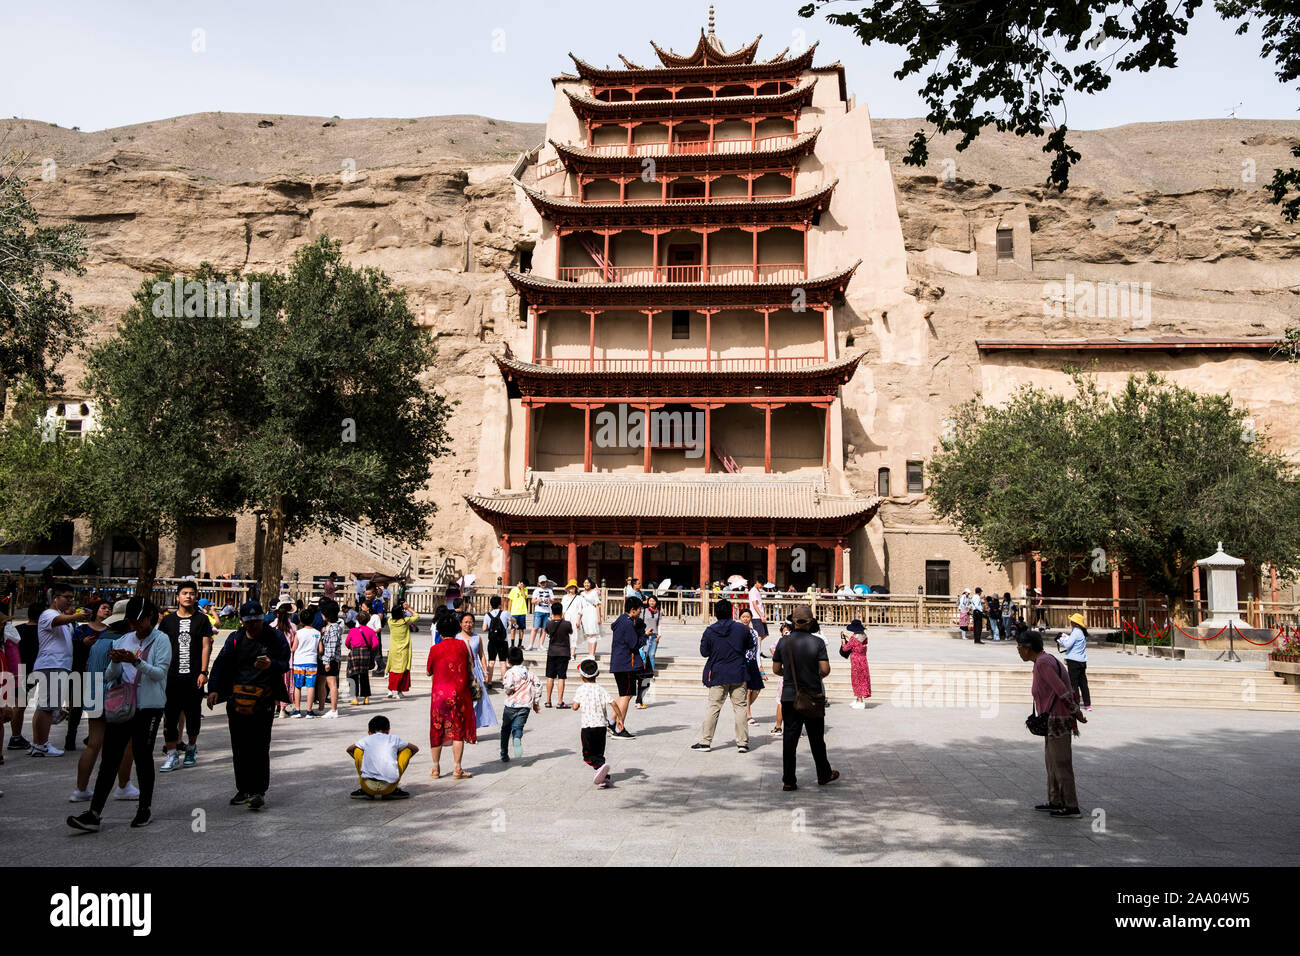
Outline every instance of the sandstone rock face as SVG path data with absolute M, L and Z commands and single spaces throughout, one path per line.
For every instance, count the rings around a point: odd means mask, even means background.
M 906 143 L 921 120 L 873 120 L 871 138 L 888 159 L 907 258 L 906 308 L 866 307 L 852 311 L 851 327 L 837 326 L 840 348 L 866 349 L 868 356 L 844 392 L 844 469 L 855 491 L 874 495 L 878 468 L 892 468 L 894 496 L 854 547 L 854 577 L 914 591 L 919 567 L 939 549 L 951 558 L 955 588 L 977 577 L 999 591 L 1024 582 L 1010 569 L 988 568 L 930 515 L 924 496 L 900 494 L 906 461 L 929 457 L 949 407 L 980 391 L 994 401 L 1017 383 L 1065 387 L 1061 358 L 979 353 L 976 339 L 1186 335 L 1217 336 L 1274 335 L 1296 320 L 1300 229 L 1282 221 L 1261 190 L 1300 135 L 1300 123 L 1238 120 L 1142 125 L 1073 135 L 1084 157 L 1064 195 L 1041 186 L 1048 165 L 1038 143 L 989 133 L 960 155 L 944 137 L 932 141 L 930 167 L 918 170 L 900 162 Z M 27 153 L 37 208 L 52 221 L 82 223 L 91 240 L 87 275 L 67 282 L 78 302 L 96 311 L 96 335 L 106 334 L 142 278 L 158 269 L 192 270 L 205 260 L 225 269 L 283 268 L 297 248 L 325 233 L 339 240 L 350 261 L 383 269 L 408 291 L 413 307 L 438 338 L 439 357 L 427 380 L 459 403 L 450 422 L 455 451 L 435 463 L 429 493 L 440 509 L 420 550 L 448 549 L 481 575 L 492 569 L 495 544 L 488 526 L 470 514 L 461 497 L 505 466 L 479 460 L 480 435 L 498 445 L 506 409 L 491 354 L 507 343 L 520 355 L 527 349 L 519 302 L 500 272 L 537 241 L 536 224 L 507 177 L 516 155 L 540 141 L 543 127 L 466 117 L 351 120 L 204 113 L 86 135 L 27 120 L 7 121 L 7 144 Z M 1108 356 L 1100 370 L 1112 380 L 1129 367 L 1156 367 L 1196 387 L 1234 391 L 1287 451 L 1300 450 L 1294 414 L 1297 372 L 1280 361 L 1221 359 L 1207 353 L 1150 359 L 1138 352 Z M 1149 308 L 1112 316 L 1053 307 L 1054 285 L 1077 281 L 1150 283 Z M 287 573 L 361 569 L 369 563 L 350 547 L 313 538 L 289 549 Z M 981 252 L 979 237 L 1014 221 L 1032 247 L 1008 267 Z M 57 164 L 52 183 L 39 178 L 46 157 Z M 65 368 L 71 385 L 81 378 L 75 355 Z M 854 301 L 870 305 L 874 292 L 863 289 Z

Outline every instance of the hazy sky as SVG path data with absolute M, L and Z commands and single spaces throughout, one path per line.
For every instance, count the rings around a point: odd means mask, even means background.
M 396 117 L 473 113 L 509 120 L 544 122 L 551 107 L 550 76 L 572 67 L 569 50 L 596 64 L 616 63 L 619 51 L 643 65 L 654 61 L 649 39 L 682 52 L 693 48 L 709 5 L 699 0 L 657 0 L 650 2 L 551 0 L 461 2 L 400 0 L 222 0 L 215 2 L 120 0 L 61 0 L 39 3 L 0 0 L 0 63 L 4 63 L 0 115 L 26 117 L 93 130 L 202 111 Z M 1260 58 L 1258 29 L 1240 38 L 1207 7 L 1196 14 L 1177 69 L 1118 77 L 1105 95 L 1073 99 L 1067 121 L 1075 129 L 1101 128 L 1133 122 L 1225 117 L 1234 106 L 1243 118 L 1296 119 L 1300 93 L 1277 82 L 1271 65 Z M 865 48 L 844 28 L 796 16 L 801 0 L 725 0 L 717 3 L 717 33 L 730 48 L 763 34 L 760 57 L 773 56 L 785 46 L 820 40 L 817 63 L 839 59 L 846 65 L 849 90 L 879 118 L 923 115 L 916 77 L 902 82 L 892 77 L 901 60 L 899 48 Z

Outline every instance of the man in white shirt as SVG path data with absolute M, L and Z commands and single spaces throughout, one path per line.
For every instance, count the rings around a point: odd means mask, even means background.
M 546 574 L 541 574 L 538 580 L 538 586 L 533 589 L 531 599 L 533 614 L 533 625 L 530 635 L 529 650 L 533 649 L 540 644 L 546 623 L 550 618 L 550 606 L 554 598 L 554 593 Z
M 72 624 L 93 620 L 91 611 L 73 612 L 73 593 L 71 588 L 57 585 L 52 588 L 51 605 L 39 616 L 37 628 L 39 650 L 32 669 L 37 681 L 37 709 L 33 717 L 32 747 L 29 756 L 62 756 L 64 751 L 49 743 L 50 728 L 67 703 L 66 696 L 69 673 L 72 667 Z
M 410 759 L 419 751 L 419 747 L 390 733 L 390 723 L 386 717 L 378 715 L 368 722 L 368 735 L 346 749 L 355 761 L 360 754 L 359 771 L 361 786 L 350 794 L 354 799 L 406 799 L 411 795 L 397 786 Z
M 768 634 L 765 611 L 763 601 L 764 591 L 756 580 L 749 590 L 748 595 L 749 606 L 752 615 L 751 626 L 758 636 L 758 642 L 760 654 L 762 650 L 762 641 Z

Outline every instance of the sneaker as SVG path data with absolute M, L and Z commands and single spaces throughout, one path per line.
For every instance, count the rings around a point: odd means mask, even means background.
M 139 799 L 140 791 L 133 782 L 129 781 L 125 788 L 119 787 L 114 792 L 114 799 L 121 801 L 133 801 Z
M 88 810 L 76 816 L 69 816 L 66 821 L 71 828 L 87 832 L 98 832 L 100 828 L 100 819 L 92 812 Z
M 330 710 L 323 715 L 321 719 L 336 719 L 340 716 L 336 710 Z
M 862 702 L 856 700 L 849 705 L 853 709 L 864 709 L 866 705 Z
M 819 780 L 818 784 L 823 786 L 833 782 L 839 779 L 840 775 L 839 771 L 833 769 L 831 775 L 825 780 Z
M 737 748 L 738 753 L 744 754 L 749 752 L 749 747 L 746 745 L 739 745 Z
M 195 745 L 186 749 L 182 764 L 183 767 L 191 767 L 196 765 L 197 759 L 197 745 Z
M 769 736 L 776 737 L 783 737 L 784 732 L 782 728 L 778 727 L 774 727 L 770 732 Z
M 241 791 L 235 794 L 229 801 L 229 806 L 235 806 L 247 804 L 250 798 L 248 794 Z
M 50 742 L 45 745 L 45 755 L 50 756 L 62 756 L 65 752 Z
M 709 752 L 711 748 L 709 744 L 699 743 L 692 744 L 690 748 L 692 751 Z
M 399 787 L 387 794 L 381 797 L 382 800 L 391 800 L 406 799 L 411 796 L 409 792 L 404 790 Z
M 133 828 L 140 828 L 147 827 L 151 822 L 151 811 L 147 808 L 140 807 L 130 825 Z
M 168 752 L 160 768 L 160 772 L 171 772 L 178 768 L 181 764 L 181 759 L 178 751 L 174 750 Z
M 33 745 L 25 737 L 20 734 L 11 738 L 7 746 L 8 750 L 21 750 L 25 749 L 30 750 Z
M 1050 815 L 1055 818 L 1078 818 L 1082 816 L 1080 808 L 1076 807 L 1064 807 L 1052 811 Z
M 91 800 L 94 792 L 90 790 L 83 790 L 75 789 L 69 798 L 69 802 L 85 802 Z
M 255 811 L 265 808 L 266 802 L 263 794 L 253 794 L 249 799 L 247 804 L 249 809 Z
M 44 745 L 36 745 L 32 744 L 29 749 L 29 756 L 34 757 L 44 757 L 49 755 L 49 751 L 48 744 Z
M 1038 804 L 1033 808 L 1037 811 L 1052 812 L 1063 809 L 1062 805 L 1052 803 Z
M 290 714 L 286 711 L 286 717 L 289 717 L 297 719 L 301 719 L 305 716 L 301 710 L 297 710 Z
M 603 786 L 607 781 L 610 771 L 610 764 L 606 761 L 602 766 L 597 769 L 592 782 L 597 786 Z
M 405 696 L 403 692 L 397 692 L 396 699 L 400 700 L 404 700 Z
M 385 694 L 385 699 L 387 700 L 396 699 L 396 694 L 391 691 Z
M 600 789 L 608 789 L 612 787 L 612 782 L 607 779 L 596 786 Z
M 521 738 L 513 738 L 513 752 L 516 759 L 522 758 L 523 751 Z
M 505 752 L 500 755 L 500 762 L 509 762 L 510 758 Z
M 304 713 L 300 712 L 294 716 L 305 718 L 303 719 L 317 719 L 318 715 L 311 711 L 309 711 Z
M 350 793 L 350 797 L 354 799 L 361 799 L 374 800 L 375 796 L 367 792 L 363 789 L 359 788 Z

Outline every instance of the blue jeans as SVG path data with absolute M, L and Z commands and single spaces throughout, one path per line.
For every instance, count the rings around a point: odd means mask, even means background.
M 645 655 L 652 669 L 655 667 L 655 657 L 660 637 L 656 634 L 648 637 L 645 647 Z
M 503 709 L 501 720 L 501 731 L 500 738 L 501 756 L 507 756 L 507 746 L 511 736 L 521 741 L 526 722 L 529 715 L 529 708 L 508 706 Z

